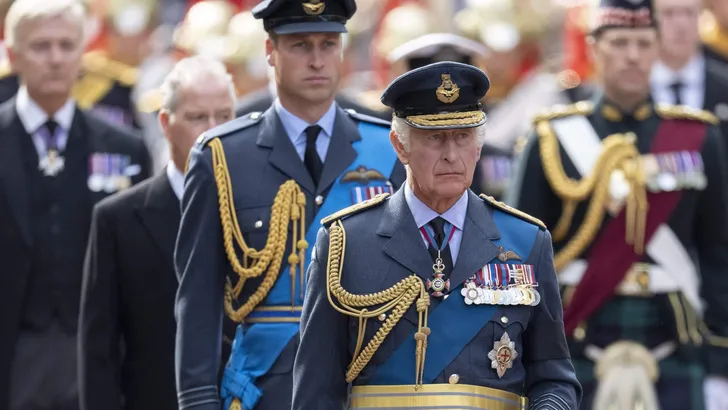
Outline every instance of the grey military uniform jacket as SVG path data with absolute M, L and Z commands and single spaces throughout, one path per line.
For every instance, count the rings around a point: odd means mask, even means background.
M 553 262 L 551 235 L 541 228 L 538 233 L 530 255 L 523 255 L 525 264 L 532 264 L 537 272 L 541 302 L 536 306 L 501 306 L 486 324 L 433 382 L 442 383 L 454 382 L 503 390 L 530 398 L 532 410 L 544 409 L 569 410 L 578 408 L 581 392 L 570 358 L 563 327 L 561 302 Z M 327 266 L 329 254 L 329 230 L 322 228 L 319 232 L 308 274 L 307 294 L 302 313 L 300 334 L 301 340 L 294 367 L 293 410 L 341 410 L 347 403 L 347 386 L 345 375 L 356 346 L 359 322 L 358 318 L 341 314 L 331 306 L 327 289 Z M 404 196 L 404 190 L 400 189 L 382 204 L 347 217 L 342 221 L 346 239 L 341 285 L 347 292 L 359 295 L 382 291 L 416 272 L 424 281 L 431 278 L 432 262 Z M 497 257 L 500 251 L 492 241 L 510 233 L 499 231 L 493 220 L 494 208 L 469 191 L 467 211 L 457 260 L 449 279 L 452 289 Z M 385 339 L 358 377 L 353 381 L 353 385 L 367 385 L 379 366 L 417 329 L 418 315 L 413 304 Z M 507 331 L 519 356 L 501 379 L 492 367 L 488 354 Z M 363 346 L 367 344 L 382 325 L 381 320 L 368 320 Z M 430 316 L 441 300 L 431 297 Z M 401 369 L 407 374 L 415 374 L 415 369 Z M 457 291 L 448 297 L 463 297 Z M 437 355 L 435 351 L 428 351 L 426 356 Z
M 212 164 L 212 154 L 204 139 L 192 148 L 182 201 L 182 217 L 175 254 L 175 264 L 180 283 L 175 310 L 178 326 L 176 340 L 176 375 L 180 409 L 219 409 L 218 370 L 223 330 L 223 307 L 224 285 L 229 274 L 234 284 L 238 278 L 231 268 L 225 253 L 219 210 L 218 194 Z M 279 188 L 287 180 L 295 180 L 306 197 L 306 227 L 310 226 L 318 209 L 316 197 L 325 196 L 332 185 L 358 157 L 352 144 L 362 138 L 357 128 L 360 121 L 376 122 L 387 127 L 386 122 L 337 108 L 333 132 L 319 184 L 317 188 L 290 140 L 274 107 L 263 113 L 249 114 L 205 132 L 205 138 L 220 137 L 229 169 L 236 212 L 241 231 L 248 246 L 259 250 L 265 248 L 273 201 Z M 256 384 L 264 393 L 256 409 L 283 409 L 290 406 L 291 371 L 298 340 L 296 336 L 284 350 L 267 374 Z M 258 288 L 263 276 L 247 280 L 238 301 L 244 301 Z M 390 180 L 395 188 L 404 181 L 404 167 L 396 161 Z M 284 255 L 291 253 L 289 245 Z

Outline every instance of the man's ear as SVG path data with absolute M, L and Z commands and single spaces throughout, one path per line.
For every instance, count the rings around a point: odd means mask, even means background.
M 390 134 L 390 141 L 395 150 L 396 153 L 400 161 L 403 165 L 408 165 L 409 154 L 402 143 L 400 141 L 395 131 L 391 129 Z
M 162 130 L 165 137 L 165 138 L 169 139 L 169 133 L 168 131 L 170 123 L 170 118 L 171 114 L 165 109 L 163 109 L 159 111 L 158 118 L 158 122 Z
M 275 49 L 275 45 L 271 39 L 267 38 L 265 42 L 266 56 L 266 60 L 269 66 L 275 66 L 275 57 L 273 53 L 274 49 Z

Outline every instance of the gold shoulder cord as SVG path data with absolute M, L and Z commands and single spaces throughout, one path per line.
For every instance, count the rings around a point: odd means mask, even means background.
M 551 187 L 563 202 L 563 212 L 552 233 L 554 240 L 562 240 L 568 232 L 577 204 L 592 195 L 584 221 L 575 234 L 562 250 L 555 255 L 554 262 L 557 271 L 562 269 L 582 252 L 592 242 L 604 218 L 605 208 L 608 198 L 610 181 L 613 172 L 622 171 L 630 187 L 630 193 L 627 199 L 626 241 L 635 247 L 635 252 L 642 253 L 644 246 L 644 234 L 648 204 L 646 198 L 645 180 L 640 162 L 640 154 L 634 144 L 635 137 L 632 133 L 609 135 L 602 143 L 602 151 L 591 173 L 578 182 L 570 178 L 564 172 L 559 149 L 559 144 L 555 133 L 548 120 L 541 120 L 536 125 L 540 143 L 540 152 L 545 175 Z
M 416 368 L 415 387 L 421 385 L 424 371 L 425 355 L 427 347 L 427 340 L 430 330 L 427 326 L 428 308 L 431 301 L 422 281 L 417 275 L 410 275 L 388 289 L 373 294 L 359 295 L 352 294 L 343 289 L 340 281 L 343 268 L 346 242 L 346 234 L 341 220 L 336 220 L 330 227 L 329 255 L 327 265 L 327 294 L 329 302 L 334 309 L 343 314 L 359 318 L 358 338 L 353 358 L 347 370 L 346 380 L 349 384 L 356 378 L 368 363 L 383 341 L 415 301 L 418 314 L 418 330 L 414 336 L 416 343 Z M 391 310 L 386 320 L 362 351 L 362 346 L 367 320 Z M 379 304 L 380 307 L 370 311 L 369 308 Z M 332 297 L 338 301 L 340 306 L 335 303 Z
M 273 203 L 267 241 L 264 250 L 258 250 L 248 247 L 242 235 L 235 211 L 231 180 L 222 143 L 219 138 L 214 138 L 208 143 L 212 150 L 212 158 L 219 199 L 219 206 L 225 251 L 233 269 L 240 277 L 233 289 L 229 279 L 225 289 L 224 305 L 226 314 L 234 321 L 240 323 L 266 296 L 277 280 L 285 251 L 289 224 L 291 222 L 293 234 L 291 255 L 287 258 L 290 265 L 292 309 L 295 302 L 296 268 L 300 264 L 301 296 L 303 292 L 305 253 L 308 245 L 305 239 L 305 196 L 295 181 L 289 180 L 280 186 Z M 237 311 L 233 307 L 233 300 L 237 299 L 247 279 L 259 277 L 267 267 L 267 272 L 262 283 L 244 304 Z M 236 253 L 233 238 L 243 252 L 243 262 L 241 263 Z M 253 265 L 248 267 L 249 260 Z

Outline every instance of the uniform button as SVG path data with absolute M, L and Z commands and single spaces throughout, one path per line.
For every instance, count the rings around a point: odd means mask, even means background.
M 506 316 L 502 316 L 504 317 L 500 317 L 502 318 L 500 319 L 503 324 L 507 324 L 509 321 L 509 320 Z
M 51 207 L 51 212 L 53 215 L 57 215 L 59 213 L 60 209 L 60 208 L 57 204 L 53 204 Z
M 256 221 L 254 225 L 256 229 L 257 228 L 261 228 L 263 226 L 263 222 L 261 220 L 257 220 L 259 221 Z
M 386 319 L 387 315 L 384 313 L 383 313 L 378 316 L 378 320 L 381 322 L 384 322 Z
M 315 201 L 316 205 L 321 206 L 323 202 L 323 196 L 319 195 L 317 197 L 316 195 Z
M 448 380 L 450 384 L 456 384 L 459 382 L 460 378 L 458 374 L 452 374 L 449 378 L 449 380 Z
M 57 225 L 53 225 L 51 228 L 51 233 L 54 235 L 58 235 L 60 232 L 60 227 Z

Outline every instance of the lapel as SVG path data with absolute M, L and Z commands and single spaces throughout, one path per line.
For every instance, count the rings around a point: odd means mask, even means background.
M 173 256 L 180 220 L 180 204 L 169 182 L 166 172 L 161 172 L 149 181 L 143 206 L 138 206 L 135 210 L 145 228 L 162 253 L 164 259 L 173 270 L 174 268 Z
M 0 107 L 0 145 L 4 148 L 0 149 L 0 189 L 3 189 L 14 218 L 18 222 L 22 237 L 29 247 L 32 243 L 32 231 L 30 222 L 29 203 L 25 171 L 23 167 L 23 156 L 20 138 L 31 138 L 25 131 L 15 110 L 15 99 L 13 98 Z
M 468 189 L 468 206 L 458 256 L 450 278 L 451 289 L 453 289 L 469 278 L 478 270 L 487 264 L 499 254 L 498 248 L 491 240 L 498 239 L 500 235 L 494 222 L 483 201 Z
M 336 180 L 351 164 L 356 159 L 357 154 L 352 145 L 355 141 L 361 140 L 357 125 L 355 121 L 351 119 L 349 115 L 337 105 L 336 114 L 332 135 L 323 168 L 319 185 L 317 189 L 317 194 L 320 194 L 327 190 Z
M 716 75 L 713 71 L 710 62 L 706 60 L 705 72 L 703 109 L 711 112 L 715 112 L 716 105 L 724 98 L 724 87 L 717 80 Z
M 269 158 L 269 162 L 275 167 L 293 179 L 304 189 L 312 195 L 315 195 L 315 186 L 311 177 L 303 162 L 296 151 L 285 130 L 281 121 L 274 108 L 270 107 L 263 115 L 259 129 L 257 144 L 263 147 L 270 148 L 271 152 Z
M 389 256 L 408 270 L 400 270 L 399 277 L 395 281 L 415 273 L 425 280 L 431 279 L 433 270 L 433 261 L 425 246 L 405 198 L 404 188 L 400 188 L 386 203 L 377 231 L 378 235 L 390 238 L 383 247 L 383 251 Z

